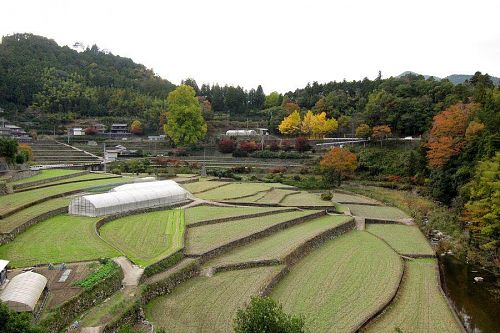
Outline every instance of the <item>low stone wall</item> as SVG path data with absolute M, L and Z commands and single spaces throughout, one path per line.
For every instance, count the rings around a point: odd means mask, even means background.
M 283 264 L 281 263 L 283 262 L 278 259 L 271 259 L 267 260 L 258 260 L 240 263 L 229 264 L 217 266 L 213 267 L 213 270 L 214 274 L 216 273 L 235 270 L 239 270 L 251 268 L 270 266 L 273 266 Z
M 197 261 L 193 261 L 193 263 L 183 268 L 178 271 L 173 273 L 164 279 L 153 283 L 144 285 L 141 300 L 141 304 L 144 305 L 153 299 L 159 296 L 171 293 L 174 288 L 181 283 L 195 276 L 199 275 L 200 269 L 200 263 Z
M 187 225 L 186 227 L 189 228 L 201 226 L 206 225 L 232 221 L 236 219 L 240 220 L 241 219 L 246 219 L 253 218 L 270 215 L 288 212 L 296 211 L 298 209 L 294 208 L 290 208 L 288 209 L 279 210 L 273 211 L 263 212 L 251 214 L 221 218 L 201 221 Z
M 323 233 L 319 234 L 303 243 L 298 247 L 286 256 L 283 260 L 288 266 L 292 266 L 301 259 L 316 248 L 321 245 L 326 241 L 339 236 L 356 228 L 356 224 L 354 219 L 350 219 L 350 220 L 335 227 L 327 230 Z
M 271 204 L 252 202 L 244 202 L 222 201 L 217 201 L 217 202 L 225 204 L 234 205 L 244 206 L 261 207 L 292 207 L 301 209 L 306 210 L 325 210 L 332 213 L 338 213 L 336 210 L 335 206 L 328 205 L 324 206 L 284 206 L 280 204 Z
M 7 194 L 12 193 L 12 189 L 11 185 L 4 181 L 0 181 L 0 195 L 4 195 Z
M 386 303 L 382 305 L 366 318 L 357 326 L 353 332 L 363 332 L 366 327 L 379 316 L 392 304 L 393 304 L 402 286 L 404 276 L 407 274 L 405 261 L 401 258 L 402 264 L 402 269 L 400 273 L 398 285 L 396 289 L 392 294 L 390 298 Z
M 41 214 L 27 221 L 6 233 L 0 233 L 0 245 L 5 244 L 15 239 L 17 235 L 23 232 L 27 229 L 33 225 L 48 219 L 54 216 L 61 214 L 67 213 L 68 209 L 66 205 L 65 207 L 58 208 Z
M 435 253 L 433 254 L 400 254 L 401 256 L 415 259 L 430 258 L 436 258 L 436 254 Z
M 179 262 L 184 258 L 183 251 L 184 251 L 184 247 L 171 255 L 160 260 L 144 268 L 144 272 L 141 278 L 141 280 L 163 271 L 173 266 Z
M 268 283 L 260 292 L 261 297 L 262 296 L 269 296 L 271 293 L 274 286 L 278 284 L 283 278 L 283 277 L 287 275 L 289 271 L 289 266 L 284 266 Z
M 366 218 L 365 216 L 365 223 L 368 224 L 405 224 L 397 220 L 378 219 L 370 218 Z
M 105 325 L 101 332 L 104 333 L 113 333 L 118 332 L 121 326 L 128 325 L 132 326 L 136 323 L 139 322 L 142 317 L 142 312 L 141 305 L 139 301 L 135 301 L 126 305 L 126 309 L 121 315 Z
M 200 263 L 203 263 L 214 257 L 222 254 L 227 252 L 232 249 L 249 243 L 255 240 L 272 234 L 276 232 L 301 223 L 326 215 L 326 211 L 322 211 L 315 213 L 280 223 L 272 226 L 263 230 L 239 239 L 225 244 L 216 248 L 199 255 Z
M 10 177 L 7 178 L 7 182 L 12 182 L 30 177 L 37 175 L 41 172 L 37 170 L 11 170 L 13 171 L 9 171 Z
M 13 185 L 13 190 L 16 191 L 30 187 L 34 187 L 48 183 L 80 176 L 84 175 L 90 172 L 86 171 L 82 171 L 82 172 L 55 177 L 44 179 L 37 181 L 18 184 Z
M 123 273 L 121 269 L 117 269 L 115 273 L 99 283 L 92 288 L 84 291 L 49 312 L 44 318 L 40 320 L 39 325 L 45 328 L 50 333 L 56 333 L 61 331 L 79 316 L 83 312 L 100 303 L 120 289 L 123 277 Z

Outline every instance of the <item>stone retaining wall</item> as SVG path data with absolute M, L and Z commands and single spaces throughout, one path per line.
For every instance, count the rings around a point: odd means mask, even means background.
M 286 256 L 283 260 L 289 267 L 293 265 L 313 250 L 324 243 L 326 241 L 339 236 L 356 228 L 356 224 L 354 219 L 350 219 L 350 220 L 326 231 L 310 239 L 303 243 L 298 247 Z
M 5 181 L 10 182 L 12 182 L 30 177 L 37 175 L 41 172 L 37 170 L 12 170 L 8 173 L 12 175 Z
M 58 208 L 41 214 L 35 217 L 30 219 L 17 227 L 6 233 L 0 233 L 0 245 L 5 244 L 15 239 L 17 235 L 23 232 L 27 229 L 33 225 L 48 219 L 52 217 L 60 214 L 67 213 L 68 209 L 66 205 L 65 207 Z
M 144 305 L 150 301 L 155 298 L 163 295 L 168 294 L 178 285 L 183 282 L 195 276 L 199 275 L 200 269 L 200 264 L 198 261 L 194 261 L 193 263 L 176 272 L 173 273 L 164 279 L 150 284 L 145 284 L 142 295 L 141 300 L 141 304 Z
M 83 171 L 81 172 L 75 173 L 56 177 L 48 178 L 37 181 L 30 182 L 18 184 L 13 185 L 13 190 L 16 191 L 30 187 L 34 187 L 48 183 L 80 176 L 84 175 L 89 173 L 89 171 Z
M 292 207 L 301 209 L 306 210 L 327 210 L 328 212 L 337 213 L 335 206 L 331 205 L 321 206 L 284 206 L 280 204 L 272 204 L 252 202 L 243 202 L 223 201 L 217 201 L 217 202 L 225 204 L 234 205 L 246 206 L 263 207 Z
M 272 234 L 276 232 L 301 223 L 326 215 L 326 211 L 321 211 L 316 213 L 315 213 L 283 222 L 272 226 L 267 228 L 263 230 L 239 239 L 230 242 L 201 254 L 199 254 L 200 263 L 203 263 L 214 257 L 222 254 L 227 252 L 232 249 L 249 243 L 255 240 Z
M 145 267 L 143 275 L 141 276 L 141 280 L 163 271 L 173 266 L 182 260 L 184 257 L 183 255 L 184 247 L 174 253 L 150 265 Z
M 237 220 L 244 219 L 254 218 L 264 216 L 288 212 L 296 211 L 298 209 L 294 208 L 290 208 L 288 209 L 279 210 L 273 211 L 263 212 L 251 214 L 235 216 L 201 221 L 187 225 L 185 226 L 188 228 L 196 227 L 206 225 L 219 223 Z
M 400 273 L 398 285 L 396 289 L 392 294 L 390 298 L 386 303 L 382 305 L 360 323 L 352 332 L 363 332 L 366 327 L 374 320 L 382 314 L 390 305 L 394 303 L 397 296 L 402 286 L 404 276 L 407 274 L 406 264 L 404 260 L 400 258 L 402 262 L 402 269 Z
M 368 224 L 405 224 L 397 220 L 378 219 L 370 218 L 366 218 L 365 216 L 365 223 Z
M 229 264 L 217 266 L 213 267 L 213 270 L 214 274 L 216 273 L 235 270 L 239 270 L 251 268 L 270 266 L 273 266 L 282 264 L 282 261 L 278 259 L 270 259 L 268 260 L 258 260 L 240 263 Z
M 268 296 L 271 294 L 272 290 L 276 284 L 278 284 L 283 278 L 283 277 L 287 275 L 289 271 L 289 266 L 284 266 L 268 283 L 260 292 L 261 297 L 262 296 Z

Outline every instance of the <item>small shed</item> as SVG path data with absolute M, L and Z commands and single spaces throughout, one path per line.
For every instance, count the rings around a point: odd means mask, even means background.
M 46 286 L 47 282 L 47 278 L 40 274 L 32 272 L 24 272 L 12 278 L 0 295 L 0 300 L 8 306 L 12 310 L 16 312 L 34 312 L 36 305 Z
M 7 278 L 7 267 L 9 263 L 9 261 L 7 260 L 1 260 L 0 258 L 0 286 L 3 285 L 3 284 Z

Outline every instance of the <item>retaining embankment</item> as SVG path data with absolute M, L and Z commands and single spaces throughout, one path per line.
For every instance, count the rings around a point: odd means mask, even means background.
M 41 214 L 37 216 L 32 218 L 8 232 L 4 233 L 0 233 L 0 245 L 2 245 L 12 241 L 21 233 L 23 232 L 33 225 L 48 219 L 57 215 L 67 213 L 68 209 L 66 205 L 65 207 L 58 208 Z
M 55 182 L 61 180 L 68 179 L 85 175 L 89 173 L 89 171 L 83 171 L 81 172 L 65 175 L 49 178 L 44 179 L 36 181 L 23 183 L 19 184 L 14 184 L 13 186 L 13 190 L 17 192 L 19 190 L 31 187 L 36 187 L 45 184 Z M 59 183 L 61 184 L 56 184 L 58 185 L 63 184 L 65 183 Z
M 326 215 L 325 211 L 318 212 L 301 217 L 293 219 L 277 224 L 255 233 L 239 239 L 230 242 L 201 254 L 194 254 L 200 261 L 201 264 L 216 256 L 220 255 L 229 251 L 233 249 L 249 243 L 260 238 L 270 235 L 276 232 L 301 223 Z M 188 256 L 193 256 L 193 254 L 189 254 Z

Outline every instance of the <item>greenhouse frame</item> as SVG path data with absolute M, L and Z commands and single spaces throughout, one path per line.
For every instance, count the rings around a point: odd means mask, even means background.
M 131 211 L 150 208 L 164 207 L 173 205 L 184 202 L 191 199 L 191 194 L 180 186 L 175 182 L 171 181 L 167 183 L 162 182 L 154 182 L 131 184 L 131 186 L 125 189 L 99 194 L 81 196 L 72 200 L 68 208 L 69 214 L 93 217 L 116 214 Z M 148 184 L 147 189 L 142 186 Z M 154 183 L 162 183 L 160 186 Z

